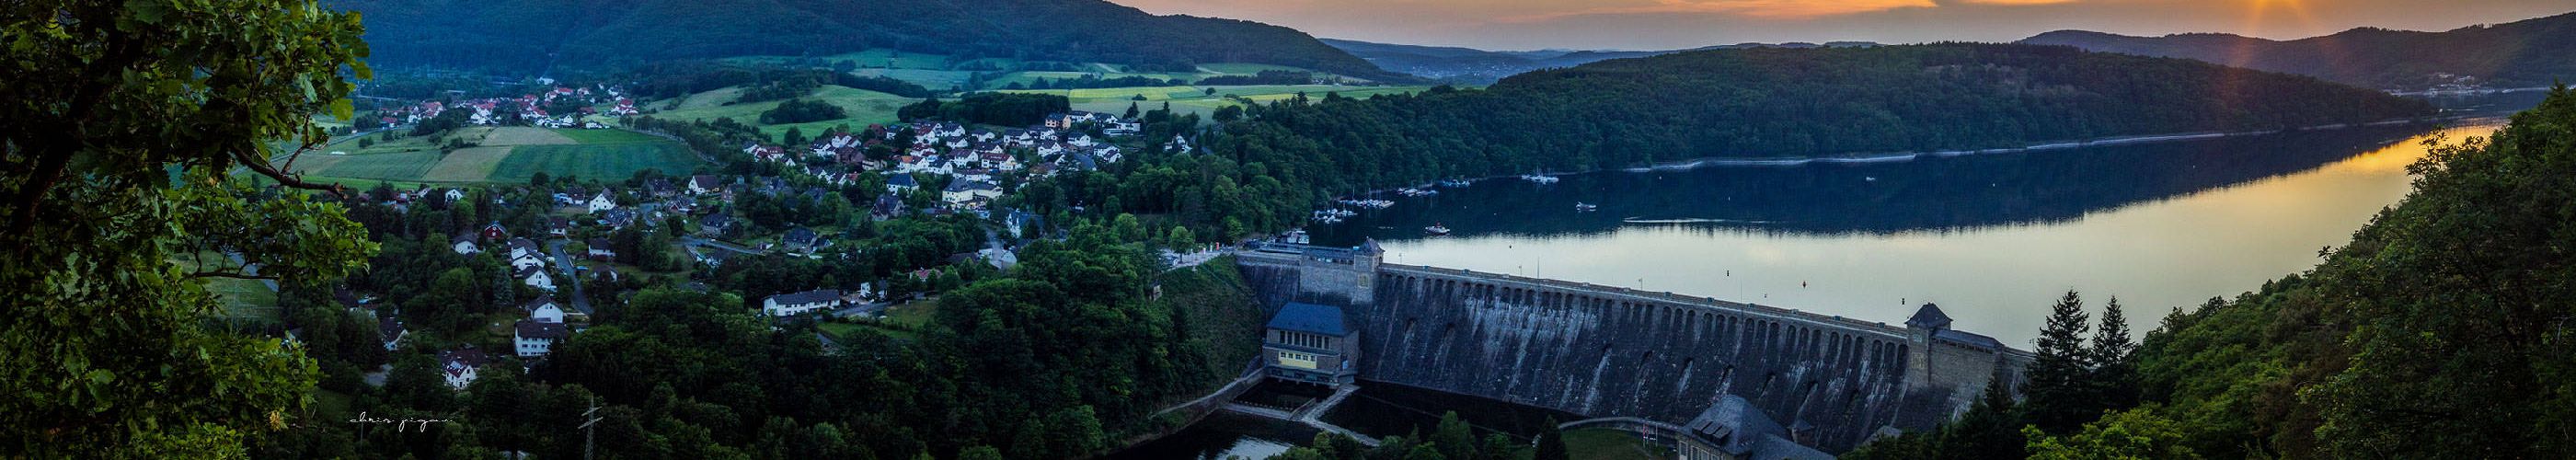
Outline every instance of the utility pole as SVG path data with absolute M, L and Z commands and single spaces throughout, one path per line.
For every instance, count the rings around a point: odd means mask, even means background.
M 596 397 L 592 396 L 589 407 L 583 414 L 585 420 L 580 426 L 585 432 L 585 445 L 584 460 L 592 460 L 595 444 L 595 424 L 603 419 L 594 416 L 597 410 Z

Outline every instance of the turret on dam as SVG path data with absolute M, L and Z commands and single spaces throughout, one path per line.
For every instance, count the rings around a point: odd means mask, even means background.
M 1890 325 L 1767 306 L 1582 283 L 1381 262 L 1382 251 L 1372 242 L 1351 249 L 1275 243 L 1255 244 L 1237 254 L 1238 266 L 1266 306 L 1275 309 L 1290 302 L 1342 306 L 1358 339 L 1358 378 L 1439 390 L 1561 410 L 1591 417 L 1630 417 L 1681 425 L 1734 394 L 1778 423 L 1794 441 L 1829 452 L 1841 452 L 1887 431 L 1928 429 L 1966 409 L 1991 381 L 2018 383 L 2033 354 L 2011 348 L 1990 337 L 1956 330 L 1936 306 L 1925 304 L 1904 325 Z

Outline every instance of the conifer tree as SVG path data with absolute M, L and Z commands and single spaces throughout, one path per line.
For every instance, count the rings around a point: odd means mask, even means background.
M 2093 373 L 2092 381 L 2097 387 L 2095 400 L 2101 409 L 2110 410 L 2126 409 L 2137 404 L 2140 392 L 2134 360 L 2135 344 L 2131 341 L 2125 322 L 2125 316 L 2115 296 L 2107 302 L 2095 334 L 2089 354 Z
M 2028 383 L 2025 390 L 2028 421 L 2051 434 L 2064 434 L 2099 415 L 2099 405 L 2092 400 L 2090 353 L 2083 340 L 2088 326 L 2079 292 L 2070 290 L 2055 304 L 2038 340 L 2037 356 L 2028 369 Z

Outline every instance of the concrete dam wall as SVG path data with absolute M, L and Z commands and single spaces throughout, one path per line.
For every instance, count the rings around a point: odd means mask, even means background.
M 1994 377 L 2016 381 L 2030 355 L 1978 335 L 1948 330 L 1948 319 L 1929 305 L 1907 325 L 1892 326 L 1765 306 L 1577 283 L 1428 267 L 1380 264 L 1371 245 L 1347 251 L 1245 251 L 1237 263 L 1268 306 L 1290 301 L 1344 306 L 1360 340 L 1359 378 L 1558 409 L 1591 417 L 1637 417 L 1682 424 L 1730 394 L 1744 398 L 1787 429 L 1795 441 L 1834 453 L 1848 449 L 1888 429 L 1926 429 L 1964 409 Z

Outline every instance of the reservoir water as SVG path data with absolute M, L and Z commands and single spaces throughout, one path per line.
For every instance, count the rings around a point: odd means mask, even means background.
M 2135 337 L 2155 327 L 2167 311 L 2235 295 L 2313 266 L 2324 248 L 2341 246 L 2380 210 L 2401 200 L 2412 188 L 2407 166 L 2426 156 L 2428 139 L 2460 140 L 2489 134 L 2503 123 L 2500 115 L 2536 105 L 2538 93 L 2442 101 L 2484 116 L 2442 124 L 2318 130 L 2219 139 L 1867 163 L 1706 167 L 1693 170 L 1572 174 L 1545 185 L 1510 178 L 1484 180 L 1426 197 L 1381 196 L 1398 203 L 1339 223 L 1308 227 L 1317 244 L 1352 245 L 1373 238 L 1385 248 L 1387 262 L 1535 276 L 1750 302 L 1871 321 L 1901 323 L 1920 303 L 1937 303 L 1963 328 L 2029 350 L 2051 302 L 2068 290 L 2081 291 L 2093 312 L 2115 295 L 2125 309 Z M 1311 439 L 1313 430 L 1221 416 L 1114 458 L 1262 458 Z M 1395 404 L 1414 415 L 1499 403 L 1431 399 Z M 1425 226 L 1449 228 L 1447 236 L 1425 236 Z M 1401 430 L 1393 425 L 1364 427 L 1361 432 Z
M 2407 166 L 2425 155 L 2424 138 L 2485 135 L 2494 125 L 2482 122 L 2444 129 L 2421 126 L 2331 130 L 2250 137 L 2024 153 L 1923 158 L 1900 162 L 1773 167 L 1729 166 L 1676 171 L 1579 173 L 1547 185 L 1512 179 L 1487 180 L 1364 214 L 1343 223 L 1309 228 L 1321 244 L 1348 245 L 1372 237 L 1385 247 L 1387 262 L 1524 275 L 1718 298 L 1898 324 L 1924 302 L 1938 303 L 1961 327 L 2027 349 L 2051 303 L 2068 290 L 2083 292 L 2092 307 L 2117 296 L 2136 330 L 2151 329 L 2167 310 L 2234 295 L 2315 265 L 2321 248 L 2341 245 L 2383 207 L 2398 202 L 2410 189 Z M 1427 237 L 1422 229 L 1436 224 L 1452 230 L 1449 236 Z M 1577 211 L 1577 202 L 1596 205 L 1593 211 Z

